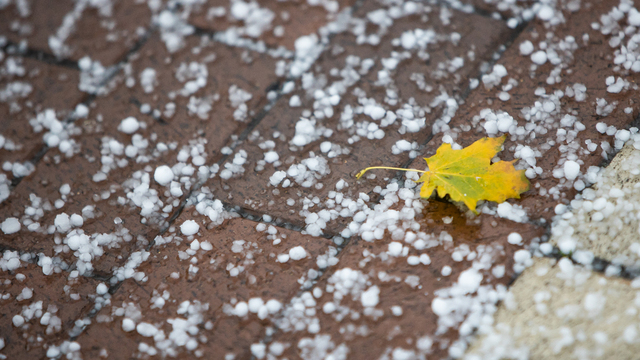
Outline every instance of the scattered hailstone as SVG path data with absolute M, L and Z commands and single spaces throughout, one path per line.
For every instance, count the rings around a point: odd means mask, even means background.
M 85 118 L 87 117 L 89 113 L 89 109 L 86 105 L 81 103 L 82 104 L 78 104 L 75 109 L 74 114 L 77 118 Z
M 383 118 L 386 114 L 386 110 L 382 107 L 378 105 L 366 105 L 364 108 L 364 114 L 369 116 L 370 117 L 374 120 L 379 120 Z
M 44 133 L 43 140 L 47 146 L 54 148 L 56 147 L 67 156 L 72 156 L 75 150 L 73 150 L 75 142 L 70 136 L 75 135 L 80 131 L 73 124 L 57 119 L 56 112 L 52 109 L 47 109 L 39 113 L 29 121 L 33 128 L 34 132 L 38 133 L 46 129 L 48 131 Z
M 499 84 L 502 80 L 508 73 L 505 67 L 500 64 L 496 64 L 493 68 L 492 72 L 482 76 L 482 81 L 486 89 L 490 89 Z
M 316 133 L 315 120 L 311 120 L 304 118 L 300 118 L 295 127 L 295 134 L 291 141 L 292 144 L 299 147 L 305 146 L 318 138 L 318 136 Z
M 277 152 L 273 151 L 269 151 L 264 154 L 265 161 L 268 163 L 273 163 L 279 160 L 279 156 Z
M 550 6 L 546 4 L 541 6 L 540 7 L 537 14 L 538 18 L 544 21 L 548 21 L 552 19 L 554 16 L 554 9 Z
M 485 109 L 480 112 L 481 117 L 486 120 L 485 124 L 483 126 L 486 132 L 489 136 L 495 135 L 499 132 L 507 133 L 513 128 L 511 127 L 518 124 L 511 115 L 505 112 L 499 111 L 495 113 L 490 109 Z
M 154 173 L 154 178 L 157 183 L 164 186 L 170 184 L 174 177 L 174 173 L 170 167 L 166 165 L 162 165 L 162 166 L 157 167 Z
M 410 157 L 414 159 L 417 155 L 417 150 L 419 146 L 418 145 L 416 141 L 412 143 L 406 140 L 402 139 L 403 140 L 399 140 L 393 145 L 392 146 L 391 150 L 394 155 L 395 155 L 399 154 L 403 152 L 410 152 Z
M 78 66 L 81 72 L 80 75 L 80 80 L 78 86 L 79 90 L 92 94 L 103 94 L 107 90 L 104 86 L 105 81 L 111 73 L 103 66 L 100 61 L 92 60 L 89 56 L 85 56 L 78 61 Z
M 135 322 L 131 319 L 125 317 L 122 321 L 122 330 L 126 332 L 130 332 L 134 330 L 136 326 Z
M 305 250 L 302 246 L 297 246 L 289 250 L 289 257 L 290 259 L 295 261 L 300 260 L 306 257 L 307 255 L 306 251 Z
M 297 39 L 294 44 L 295 52 L 295 57 L 290 69 L 290 75 L 297 78 L 307 71 L 321 53 L 324 47 L 319 41 L 317 34 L 310 34 L 312 35 L 302 36 Z
M 263 359 L 266 355 L 266 345 L 261 343 L 253 343 L 255 344 L 251 344 L 250 348 L 252 355 L 256 357 L 258 359 Z
M 21 227 L 20 221 L 16 218 L 12 217 L 5 219 L 2 223 L 0 227 L 4 234 L 11 234 L 15 233 L 19 231 Z
M 577 162 L 569 160 L 565 162 L 563 167 L 564 171 L 564 175 L 567 180 L 575 180 L 578 176 L 580 172 L 580 166 Z
M 152 68 L 145 68 L 140 74 L 140 83 L 145 93 L 151 93 L 154 91 L 154 87 L 158 84 L 156 70 Z
M 364 291 L 361 295 L 361 302 L 364 307 L 374 307 L 378 304 L 379 300 L 380 289 L 376 286 L 375 285 Z
M 252 99 L 253 95 L 250 93 L 240 88 L 236 85 L 231 85 L 229 88 L 229 100 L 234 110 L 233 116 L 236 121 L 244 121 L 248 116 L 248 107 L 246 103 L 247 102 Z
M 529 55 L 533 52 L 534 48 L 534 46 L 531 41 L 527 40 L 526 40 L 519 45 L 520 54 L 524 56 L 528 56 Z
M 142 323 L 137 324 L 136 329 L 137 332 L 141 335 L 145 337 L 152 337 L 157 334 L 159 330 L 153 325 L 149 323 L 144 322 L 140 322 Z
M 607 91 L 607 92 L 612 93 L 619 93 L 628 86 L 628 82 L 620 77 L 618 77 L 616 81 L 614 76 L 610 76 L 606 79 Z
M 119 126 L 118 125 L 118 130 L 124 133 L 128 134 L 132 134 L 139 130 L 140 126 L 140 124 L 136 118 L 131 116 L 122 120 Z
M 516 245 L 521 245 L 523 244 L 523 240 L 522 236 L 518 233 L 515 232 L 510 234 L 509 233 L 507 241 L 511 244 Z
M 505 202 L 498 205 L 497 212 L 498 216 L 517 222 L 522 223 L 528 221 L 528 217 L 525 210 L 519 205 L 515 205 Z
M 532 54 L 531 57 L 532 62 L 533 62 L 538 65 L 542 65 L 546 63 L 547 61 L 547 55 L 545 51 L 540 50 Z
M 288 187 L 292 185 L 292 180 L 304 187 L 311 187 L 321 178 L 330 173 L 327 160 L 321 156 L 313 156 L 312 152 L 312 157 L 302 160 L 300 164 L 292 164 L 287 171 L 277 171 L 271 176 L 269 181 L 272 186 L 278 186 L 281 182 L 283 187 Z M 287 179 L 288 175 L 291 179 Z
M 403 247 L 402 243 L 398 242 L 390 242 L 388 246 L 388 253 L 392 256 L 396 257 L 401 255 L 403 248 Z
M 289 106 L 292 107 L 299 107 L 302 105 L 301 102 L 299 95 L 294 95 L 290 98 L 289 102 Z
M 161 37 L 168 51 L 172 53 L 177 51 L 185 45 L 184 37 L 192 34 L 196 30 L 190 25 L 189 25 L 177 15 L 168 10 L 163 10 L 157 17 L 155 21 L 159 28 L 160 29 Z
M 21 265 L 20 257 L 17 252 L 6 250 L 0 258 L 0 270 L 5 271 L 12 271 L 19 268 Z
M 188 236 L 196 234 L 199 230 L 199 225 L 193 220 L 186 220 L 180 227 L 182 233 L 186 236 Z
M 97 285 L 96 289 L 96 293 L 99 295 L 103 295 L 107 293 L 109 289 L 108 288 L 104 283 L 101 283 Z
M 236 19 L 244 22 L 244 27 L 240 29 L 235 29 L 239 34 L 243 34 L 255 38 L 260 36 L 264 32 L 271 28 L 273 19 L 277 16 L 268 8 L 261 8 L 257 2 L 246 2 L 239 0 L 235 0 L 231 2 L 230 15 Z

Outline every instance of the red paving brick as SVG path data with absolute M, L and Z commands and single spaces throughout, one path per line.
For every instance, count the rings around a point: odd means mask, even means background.
M 10 249 L 43 254 L 50 257 L 61 256 L 69 266 L 75 266 L 88 261 L 79 261 L 80 254 L 85 253 L 91 254 L 89 262 L 97 273 L 108 276 L 114 266 L 125 260 L 131 250 L 147 244 L 153 237 L 152 228 L 141 224 L 139 212 L 116 203 L 116 198 L 126 196 L 122 190 L 94 183 L 92 179 L 94 174 L 99 168 L 99 163 L 91 163 L 77 155 L 74 159 L 56 164 L 50 157 L 46 157 L 31 176 L 20 183 L 0 209 L 4 218 L 13 217 L 19 219 L 23 225 L 18 233 L 2 236 L 1 245 Z M 76 236 L 89 236 L 91 240 L 87 247 L 75 248 L 68 245 Z M 74 218 L 82 219 L 78 225 L 56 227 L 56 223 L 60 224 L 67 223 Z M 85 149 L 87 156 L 100 155 Z M 71 190 L 68 194 L 64 189 L 68 185 Z M 85 274 L 90 274 L 92 269 L 88 267 Z
M 229 36 L 260 40 L 273 47 L 283 46 L 290 50 L 294 49 L 295 40 L 302 36 L 313 34 L 330 21 L 335 19 L 338 13 L 355 4 L 356 0 L 347 0 L 320 2 L 310 2 L 299 0 L 288 1 L 236 2 L 231 2 L 220 0 L 208 0 L 203 3 L 184 8 L 183 12 L 188 14 L 188 22 L 200 29 L 205 30 L 225 33 Z
M 69 158 L 55 150 L 48 152 L 32 174 L 21 182 L 2 206 L 3 218 L 12 216 L 21 219 L 24 226 L 20 232 L 4 238 L 3 245 L 24 251 L 42 251 L 49 257 L 62 251 L 54 245 L 60 243 L 49 230 L 59 213 L 82 214 L 86 205 L 95 205 L 95 217 L 85 217 L 82 231 L 89 235 L 116 233 L 121 240 L 103 256 L 96 256 L 95 268 L 99 273 L 108 274 L 114 266 L 123 262 L 131 251 L 146 245 L 165 224 L 170 215 L 178 208 L 182 194 L 187 194 L 198 180 L 201 166 L 209 169 L 221 155 L 220 144 L 231 143 L 231 134 L 239 132 L 266 103 L 266 88 L 277 79 L 272 73 L 275 64 L 259 54 L 252 54 L 262 60 L 245 65 L 252 71 L 238 66 L 235 74 L 221 71 L 236 62 L 246 50 L 232 48 L 197 37 L 190 38 L 192 44 L 203 42 L 202 52 L 194 59 L 187 50 L 171 55 L 167 52 L 159 39 L 154 37 L 138 53 L 131 67 L 131 76 L 119 76 L 111 82 L 115 87 L 108 95 L 100 96 L 90 103 L 88 115 L 72 124 L 80 135 L 72 137 L 76 144 L 77 154 Z M 206 79 L 220 88 L 208 86 L 209 97 L 217 97 L 210 114 L 204 119 L 193 113 L 189 114 L 187 97 L 177 94 L 189 77 L 181 82 L 176 79 L 182 68 L 204 59 L 214 75 Z M 127 85 L 129 79 L 139 79 L 141 72 L 152 67 L 158 68 L 157 82 L 164 87 L 161 95 L 147 95 L 139 81 L 131 88 Z M 237 83 L 249 90 L 246 105 L 246 117 L 235 121 L 233 113 L 237 110 L 230 105 L 227 90 Z M 160 185 L 154 179 L 155 168 L 166 163 L 179 173 L 175 175 L 175 184 Z M 141 113 L 142 103 L 164 110 L 170 102 L 176 105 L 175 116 L 169 116 L 163 111 L 158 119 Z M 39 197 L 49 207 L 43 216 L 26 216 L 25 209 L 33 204 L 32 194 Z M 142 123 L 134 135 L 121 132 L 121 120 L 133 116 Z M 60 187 L 67 183 L 71 188 L 70 201 L 58 210 L 54 202 L 61 198 Z M 152 216 L 146 216 L 142 209 L 148 199 L 153 202 Z M 28 231 L 29 218 L 40 223 L 38 230 Z M 136 150 L 134 155 L 127 155 L 128 146 Z M 170 190 L 175 185 L 181 190 L 175 193 Z M 145 188 L 145 175 L 149 189 Z M 212 150 L 208 144 L 216 144 Z M 161 151 L 162 143 L 167 149 Z M 223 74 L 232 77 L 222 78 Z
M 0 336 L 4 341 L 4 347 L 0 349 L 0 355 L 7 359 L 45 358 L 49 347 L 58 345 L 68 338 L 68 333 L 75 327 L 75 320 L 88 313 L 93 307 L 99 281 L 79 276 L 71 277 L 69 273 L 55 273 L 45 276 L 41 267 L 22 261 L 20 266 L 14 270 L 0 273 L 0 313 L 3 319 L 0 323 Z M 6 264 L 1 260 L 3 271 Z M 4 260 L 8 259 L 5 252 Z
M 449 3 L 455 8 L 459 6 L 466 11 L 470 5 L 476 10 L 485 12 L 489 14 L 493 17 L 497 15 L 508 21 L 517 21 L 518 26 L 524 21 L 528 21 L 535 17 L 536 11 L 533 6 L 541 6 L 534 1 L 530 0 L 502 1 L 503 0 L 463 0 L 461 1 L 450 1 Z
M 78 134 L 72 138 L 75 143 L 71 156 L 62 153 L 57 149 L 50 149 L 36 167 L 34 172 L 20 182 L 0 207 L 3 218 L 12 217 L 20 219 L 22 226 L 19 232 L 1 238 L 3 246 L 21 251 L 42 252 L 47 256 L 61 255 L 71 266 L 81 254 L 66 246 L 71 236 L 84 235 L 92 237 L 91 249 L 93 266 L 97 272 L 108 277 L 113 267 L 123 262 L 131 251 L 150 242 L 179 203 L 181 196 L 175 196 L 163 187 L 151 185 L 146 191 L 139 187 L 144 174 L 150 172 L 153 181 L 153 164 L 157 141 L 153 141 L 145 147 L 143 140 L 117 130 L 120 123 L 125 117 L 136 115 L 137 107 L 126 98 L 112 96 L 108 98 L 98 98 L 90 107 L 89 115 L 72 124 Z M 142 216 L 141 208 L 143 200 L 150 200 L 155 207 L 171 206 L 155 216 Z M 56 218 L 63 223 L 65 214 L 70 218 L 73 214 L 82 218 L 80 225 L 56 227 Z M 174 160 L 181 146 L 160 153 L 165 156 L 163 164 L 172 158 L 165 153 L 171 153 Z M 138 118 L 145 124 L 153 124 L 155 120 L 142 114 Z M 137 151 L 129 157 L 125 151 L 126 146 L 134 147 Z M 140 133 L 150 137 L 151 132 L 143 125 Z M 189 181 L 185 180 L 185 184 L 193 184 L 195 180 Z M 88 267 L 86 274 L 92 273 Z
M 105 66 L 112 65 L 121 60 L 143 35 L 151 24 L 151 9 L 146 3 L 131 1 L 95 2 L 63 0 L 52 6 L 45 0 L 28 0 L 17 2 L 9 2 L 7 6 L 0 7 L 0 21 L 2 34 L 15 43 L 25 42 L 29 48 L 56 55 L 59 59 L 69 59 L 76 61 L 86 56 L 99 61 Z
M 240 48 L 234 48 L 212 41 L 210 36 L 191 36 L 185 39 L 187 46 L 183 49 L 171 54 L 156 33 L 145 44 L 129 63 L 123 85 L 116 92 L 124 98 L 129 97 L 142 105 L 147 104 L 151 115 L 159 119 L 176 133 L 187 139 L 196 137 L 206 139 L 214 156 L 220 159 L 222 146 L 231 145 L 230 135 L 238 135 L 263 109 L 268 103 L 267 95 L 269 90 L 277 88 L 278 78 L 275 73 L 277 60 L 267 55 Z M 204 80 L 204 84 L 197 83 Z
M 34 157 L 44 146 L 43 136 L 50 130 L 37 123 L 36 119 L 38 114 L 42 114 L 48 109 L 55 111 L 57 119 L 61 121 L 65 120 L 86 95 L 78 90 L 79 72 L 65 67 L 47 64 L 31 59 L 9 53 L 5 53 L 0 59 L 0 118 L 3 125 L 0 131 L 0 136 L 3 140 L 0 149 L 0 157 L 2 164 L 2 172 L 10 179 L 21 176 L 25 173 L 20 166 Z M 14 163 L 20 164 L 14 169 Z M 4 199 L 1 195 L 0 201 Z
M 309 269 L 315 268 L 315 258 L 326 252 L 333 243 L 329 240 L 307 236 L 288 230 L 237 218 L 227 220 L 219 224 L 199 214 L 190 206 L 176 221 L 176 225 L 150 251 L 149 258 L 135 270 L 144 274 L 144 278 L 133 276 L 139 281 L 128 280 L 123 283 L 111 300 L 95 317 L 95 321 L 77 341 L 82 345 L 82 354 L 87 358 L 95 358 L 105 349 L 111 358 L 129 358 L 143 352 L 139 344 L 143 342 L 155 348 L 159 353 L 180 358 L 201 357 L 223 357 L 226 353 L 235 354 L 236 358 L 248 358 L 251 344 L 256 343 L 269 324 L 264 318 L 280 308 L 300 287 L 299 279 L 307 277 Z M 143 323 L 152 324 L 165 333 L 153 338 L 146 336 L 141 328 L 128 333 L 123 330 L 124 318 L 132 319 L 139 326 Z M 170 319 L 185 318 L 197 331 L 189 330 L 195 346 L 179 342 L 179 330 L 184 327 Z M 279 256 L 298 246 L 303 246 L 307 256 L 300 260 L 278 261 Z M 179 227 L 187 220 L 195 220 L 199 226 L 198 234 L 184 236 Z M 233 313 L 247 303 L 251 301 L 252 308 L 246 314 Z M 261 300 L 265 308 L 253 308 L 255 302 Z M 111 346 L 115 341 L 121 345 L 117 349 Z M 192 307 L 185 314 L 189 303 Z

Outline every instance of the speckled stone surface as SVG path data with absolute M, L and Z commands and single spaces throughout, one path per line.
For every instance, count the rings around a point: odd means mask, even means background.
M 638 318 L 637 285 L 626 280 L 606 277 L 574 264 L 565 258 L 558 262 L 547 259 L 538 259 L 533 266 L 525 271 L 510 288 L 508 297 L 500 307 L 494 318 L 494 327 L 485 334 L 481 334 L 479 339 L 468 351 L 465 359 L 492 359 L 515 358 L 554 359 L 581 358 L 608 359 L 612 358 L 625 359 L 634 358 L 638 350 L 637 339 Z

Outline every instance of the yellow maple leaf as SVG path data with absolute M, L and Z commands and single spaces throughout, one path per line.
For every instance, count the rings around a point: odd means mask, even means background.
M 409 169 L 382 167 L 370 167 L 363 170 L 355 176 L 359 179 L 367 170 L 379 168 L 408 171 L 415 171 L 423 173 L 418 182 L 423 182 L 420 193 L 421 198 L 429 198 L 435 190 L 440 198 L 448 194 L 453 201 L 461 201 L 471 210 L 477 214 L 476 207 L 478 201 L 485 200 L 501 203 L 510 198 L 519 198 L 520 194 L 528 190 L 530 186 L 524 170 L 515 170 L 513 165 L 515 161 L 499 161 L 492 164 L 491 159 L 501 150 L 506 136 L 496 138 L 482 138 L 466 148 L 459 150 L 453 150 L 450 144 L 445 143 L 440 146 L 434 156 L 425 159 L 428 166 L 428 171 Z

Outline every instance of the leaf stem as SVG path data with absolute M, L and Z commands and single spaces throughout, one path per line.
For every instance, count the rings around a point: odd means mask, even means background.
M 359 179 L 369 170 L 374 169 L 385 169 L 403 171 L 413 171 L 422 173 L 426 173 L 427 171 L 420 170 L 414 169 L 409 169 L 393 167 L 377 166 L 373 166 L 375 167 L 369 167 L 364 169 L 357 174 L 356 173 L 356 178 Z

